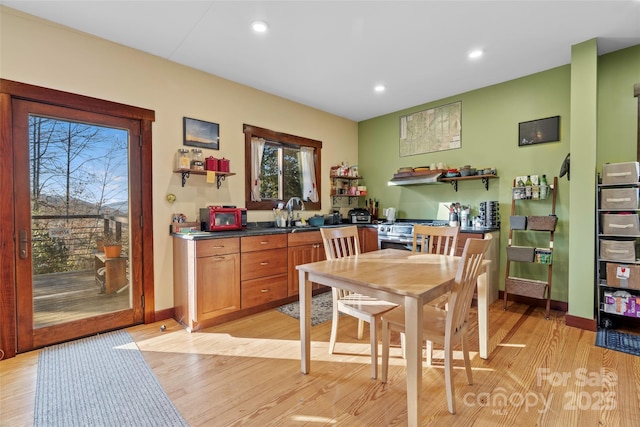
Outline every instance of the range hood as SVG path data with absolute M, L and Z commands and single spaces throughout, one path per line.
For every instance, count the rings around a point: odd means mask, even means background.
M 432 170 L 416 172 L 412 172 L 398 173 L 388 182 L 388 186 L 401 186 L 425 184 L 440 184 L 444 183 L 440 180 L 443 170 L 438 169 L 436 170 Z

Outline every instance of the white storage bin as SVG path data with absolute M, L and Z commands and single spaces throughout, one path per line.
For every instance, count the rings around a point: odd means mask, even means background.
M 636 235 L 640 234 L 640 224 L 638 214 L 602 214 L 602 233 L 612 235 Z
M 603 165 L 602 180 L 602 184 L 630 184 L 638 182 L 640 174 L 640 166 L 639 162 L 627 162 L 623 163 L 608 163 Z
M 619 189 L 601 189 L 600 208 L 603 209 L 620 210 L 629 209 L 634 210 L 638 208 L 638 202 L 639 188 L 623 188 Z
M 635 241 L 622 241 L 604 240 L 600 240 L 600 258 L 604 260 L 624 262 L 636 262 L 635 245 Z

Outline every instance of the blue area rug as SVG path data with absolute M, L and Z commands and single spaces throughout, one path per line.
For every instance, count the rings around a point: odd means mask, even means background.
M 640 336 L 632 334 L 624 333 L 608 329 L 598 329 L 596 337 L 596 346 L 605 348 L 630 354 L 640 356 Z
M 94 336 L 42 349 L 39 355 L 34 414 L 34 426 L 99 426 L 103 427 L 118 426 L 180 427 L 188 425 L 164 391 L 128 332 L 122 330 Z

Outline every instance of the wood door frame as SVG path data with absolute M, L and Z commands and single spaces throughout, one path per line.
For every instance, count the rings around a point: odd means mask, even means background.
M 0 180 L 3 189 L 2 194 L 8 196 L 9 189 L 13 190 L 15 184 L 14 179 L 12 123 L 12 99 L 25 100 L 140 121 L 141 149 L 140 188 L 130 189 L 141 195 L 141 241 L 130 244 L 140 246 L 142 255 L 141 277 L 143 294 L 145 299 L 143 318 L 145 323 L 155 322 L 153 256 L 152 174 L 152 122 L 156 119 L 154 111 L 108 101 L 4 79 L 0 79 Z M 13 199 L 13 194 L 10 202 L 3 201 L 0 206 L 0 359 L 16 356 L 17 351 L 17 321 L 15 263 L 18 251 Z

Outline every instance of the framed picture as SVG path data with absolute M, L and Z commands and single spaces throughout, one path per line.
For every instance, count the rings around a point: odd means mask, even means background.
M 183 119 L 183 145 L 219 150 L 219 124 L 185 117 Z
M 558 141 L 560 140 L 560 115 L 552 117 L 519 123 L 519 127 L 518 146 L 524 146 L 542 143 Z
M 400 117 L 399 153 L 400 157 L 461 148 L 461 100 L 449 104 L 414 113 Z

